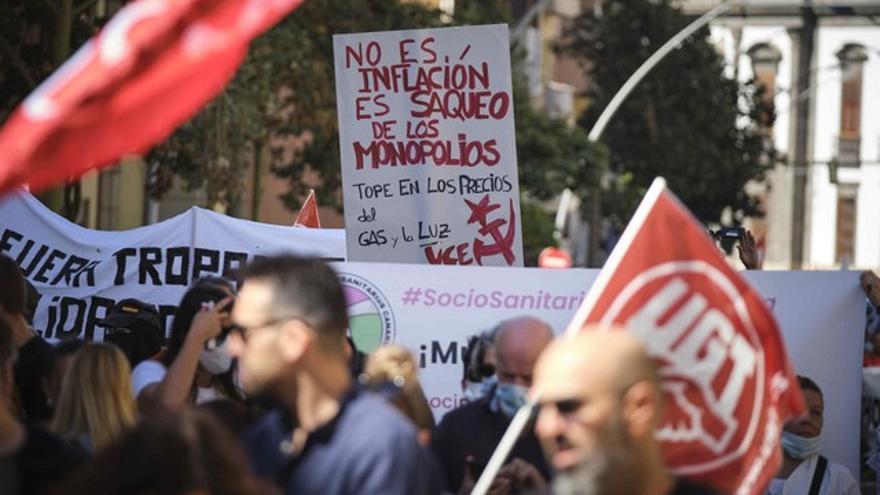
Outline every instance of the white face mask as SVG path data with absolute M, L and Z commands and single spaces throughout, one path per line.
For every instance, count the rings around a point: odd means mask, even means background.
M 212 375 L 218 375 L 227 372 L 231 368 L 233 357 L 227 352 L 226 343 L 214 349 L 206 349 L 202 351 L 199 357 L 199 361 L 201 365 L 206 371 Z
M 482 382 L 473 382 L 468 380 L 464 389 L 463 394 L 465 398 L 469 402 L 473 402 L 478 400 L 484 396 L 484 390 Z
M 784 450 L 792 457 L 796 459 L 803 459 L 818 452 L 820 447 L 820 436 L 810 437 L 804 437 L 783 431 L 781 442 Z

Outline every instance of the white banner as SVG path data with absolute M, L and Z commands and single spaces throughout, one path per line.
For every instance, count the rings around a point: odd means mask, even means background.
M 506 24 L 403 31 L 333 35 L 336 87 L 348 255 L 349 260 L 440 264 L 522 266 L 523 260 L 508 32 Z
M 429 402 L 437 417 L 461 404 L 462 352 L 469 336 L 491 328 L 502 320 L 522 315 L 534 315 L 544 320 L 558 332 L 564 330 L 599 271 L 579 269 L 557 270 L 518 268 L 498 268 L 440 267 L 367 263 L 344 263 L 337 266 L 350 298 L 353 335 L 359 345 L 369 351 L 382 342 L 396 342 L 411 349 L 422 367 L 420 376 Z M 864 322 L 864 297 L 859 288 L 857 274 L 852 272 L 768 272 L 745 272 L 747 279 L 765 296 L 779 323 L 796 372 L 811 378 L 823 389 L 825 400 L 825 421 L 821 452 L 848 467 L 858 480 L 859 429 L 861 384 L 861 362 Z
M 158 224 L 121 232 L 94 231 L 77 226 L 52 213 L 29 195 L 6 197 L 0 204 L 0 252 L 15 258 L 42 295 L 34 324 L 50 339 L 75 337 L 99 340 L 104 336 L 94 323 L 105 316 L 116 300 L 131 296 L 157 305 L 168 329 L 175 307 L 191 280 L 206 275 L 227 274 L 256 257 L 285 251 L 334 259 L 345 258 L 341 231 L 284 227 L 244 221 L 196 208 Z M 336 263 L 349 300 L 352 333 L 359 347 L 368 352 L 383 343 L 398 343 L 411 349 L 421 365 L 421 379 L 431 406 L 437 416 L 461 404 L 462 354 L 469 336 L 493 327 L 502 320 L 522 315 L 536 315 L 560 332 L 567 325 L 599 271 L 581 269 L 559 270 L 489 267 L 445 267 L 373 263 Z M 767 299 L 779 322 L 796 371 L 817 381 L 825 395 L 825 424 L 822 442 L 824 454 L 846 466 L 859 478 L 858 459 L 863 336 L 865 322 L 864 299 L 854 272 L 745 272 L 746 276 Z
M 0 203 L 0 252 L 16 260 L 26 276 L 42 295 L 36 312 L 34 324 L 49 339 L 76 337 L 101 340 L 103 332 L 94 322 L 105 317 L 117 300 L 132 297 L 157 305 L 167 330 L 177 305 L 192 280 L 211 275 L 229 275 L 255 257 L 285 251 L 337 260 L 345 259 L 344 233 L 340 230 L 297 228 L 264 224 L 233 218 L 207 210 L 196 208 L 157 224 L 120 232 L 90 230 L 72 223 L 50 211 L 30 194 L 6 196 Z

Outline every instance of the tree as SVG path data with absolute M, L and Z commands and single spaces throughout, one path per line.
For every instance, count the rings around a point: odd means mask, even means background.
M 760 99 L 760 90 L 753 81 L 742 85 L 724 74 L 724 60 L 708 39 L 708 30 L 704 29 L 691 37 L 657 66 L 631 94 L 606 129 L 603 139 L 610 151 L 610 170 L 616 179 L 604 196 L 603 210 L 618 222 L 628 219 L 642 195 L 655 176 L 664 176 L 672 189 L 703 222 L 718 222 L 724 210 L 730 208 L 737 222 L 746 216 L 759 214 L 754 200 L 744 192 L 746 182 L 761 179 L 774 162 L 775 153 L 762 125 L 767 122 L 768 110 Z M 582 62 L 591 80 L 588 92 L 592 105 L 578 124 L 589 130 L 615 93 L 642 62 L 690 21 L 687 17 L 671 5 L 671 0 L 606 0 L 600 18 L 588 10 L 578 17 L 568 32 L 568 40 L 562 47 Z
M 152 180 L 157 195 L 168 189 L 175 174 L 190 188 L 205 187 L 211 201 L 220 201 L 233 206 L 241 194 L 242 174 L 248 162 L 260 164 L 264 146 L 272 149 L 271 166 L 260 166 L 258 170 L 269 170 L 289 181 L 290 189 L 281 197 L 287 207 L 295 212 L 308 189 L 315 187 L 320 204 L 341 206 L 341 176 L 333 67 L 332 34 L 420 28 L 510 21 L 509 2 L 497 0 L 491 2 L 457 1 L 454 19 L 446 19 L 441 12 L 414 2 L 403 3 L 398 0 L 332 0 L 306 3 L 253 44 L 248 57 L 227 90 L 151 154 L 150 161 L 158 166 Z M 513 47 L 514 89 L 518 160 L 524 203 L 549 199 L 568 187 L 578 190 L 595 183 L 598 156 L 581 131 L 568 127 L 563 121 L 549 118 L 532 107 L 520 71 L 521 53 Z M 536 229 L 538 236 L 526 231 L 524 237 L 536 243 L 536 250 L 553 243 L 552 230 L 524 221 L 524 230 Z M 550 215 L 530 214 L 530 219 L 553 224 Z
M 45 79 L 67 59 L 72 52 L 72 47 L 78 47 L 94 34 L 107 19 L 106 9 L 96 9 L 97 4 L 104 4 L 97 0 L 37 0 L 24 2 L 0 2 L 0 67 L 5 68 L 0 73 L 0 122 L 5 122 L 17 106 Z M 81 190 L 79 182 L 75 181 L 58 190 L 46 192 L 41 199 L 52 207 L 61 211 L 68 220 L 75 220 L 79 214 Z
M 224 92 L 151 154 L 150 161 L 156 165 L 153 181 L 153 193 L 159 197 L 170 187 L 173 174 L 182 177 L 186 189 L 204 188 L 211 203 L 220 201 L 234 210 L 241 195 L 243 172 L 249 162 L 257 164 L 255 179 L 270 169 L 279 176 L 288 179 L 291 188 L 281 197 L 286 206 L 295 212 L 309 188 L 315 188 L 319 203 L 342 207 L 338 192 L 341 186 L 333 66 L 332 34 L 365 31 L 376 31 L 436 26 L 442 24 L 440 12 L 415 3 L 403 4 L 396 0 L 328 0 L 321 2 L 306 2 L 271 30 L 253 42 L 248 56 L 234 79 Z M 271 152 L 270 164 L 265 163 L 264 148 Z

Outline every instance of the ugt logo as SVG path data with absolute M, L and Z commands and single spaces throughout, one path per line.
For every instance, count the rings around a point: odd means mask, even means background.
M 704 261 L 669 261 L 644 271 L 630 281 L 613 302 L 602 320 L 603 324 L 623 324 L 645 344 L 650 355 L 656 359 L 667 397 L 666 420 L 657 435 L 679 473 L 688 474 L 709 471 L 741 457 L 756 433 L 762 409 L 764 374 L 763 351 L 745 300 L 732 282 L 718 269 Z

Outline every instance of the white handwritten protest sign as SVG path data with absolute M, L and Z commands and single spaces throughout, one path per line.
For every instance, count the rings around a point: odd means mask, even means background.
M 348 258 L 352 260 L 441 264 L 521 266 L 523 261 L 508 34 L 506 25 L 483 26 L 334 35 L 336 83 Z

